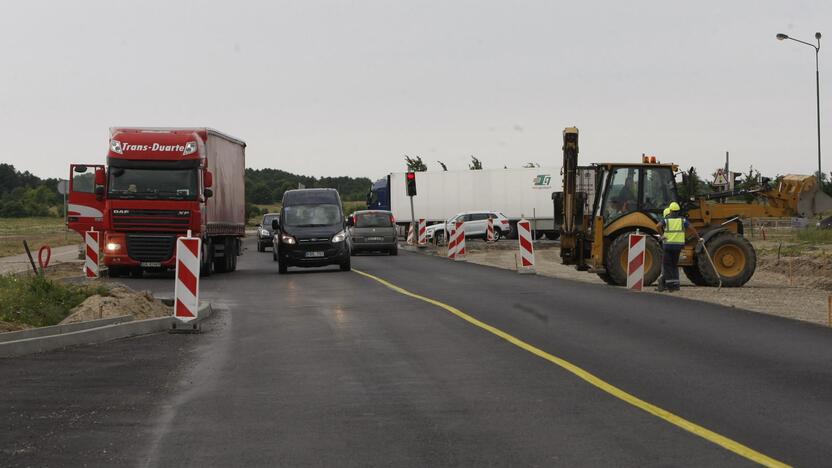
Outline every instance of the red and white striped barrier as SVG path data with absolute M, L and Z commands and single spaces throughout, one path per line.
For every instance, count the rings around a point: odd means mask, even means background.
M 408 226 L 408 231 L 406 239 L 407 244 L 410 245 L 414 245 L 415 243 L 415 232 L 414 225 L 411 221 Z
M 466 253 L 465 240 L 465 230 L 463 222 L 456 222 L 455 231 L 456 238 L 455 243 L 455 255 L 454 260 L 460 261 L 465 260 Z
M 85 263 L 85 276 L 90 279 L 99 277 L 100 275 L 99 265 L 100 251 L 100 232 L 91 230 L 85 233 L 86 254 Z
M 447 255 L 448 259 L 454 260 L 456 255 L 456 242 L 455 225 L 452 223 L 449 225 L 446 224 L 446 228 L 449 228 L 449 232 L 446 233 L 447 240 L 448 244 L 448 248 Z
M 427 243 L 426 230 L 426 221 L 423 217 L 418 220 L 418 241 L 417 243 L 419 247 L 426 247 Z
M 201 239 L 192 237 L 189 230 L 187 237 L 181 237 L 177 239 L 176 252 L 176 268 L 174 318 L 187 322 L 197 318 L 199 303 L 199 287 L 200 267 Z
M 487 232 L 486 241 L 489 242 L 494 242 L 495 240 L 494 223 L 494 219 L 493 218 L 489 216 L 487 224 Z
M 531 225 L 528 220 L 522 219 L 517 223 L 520 258 L 520 263 L 518 267 L 518 273 L 534 273 L 534 266 L 535 262 L 534 255 L 534 249 L 532 241 Z
M 628 262 L 628 266 L 627 287 L 629 290 L 642 291 L 644 278 L 644 267 L 646 243 L 646 236 L 637 232 L 629 235 Z

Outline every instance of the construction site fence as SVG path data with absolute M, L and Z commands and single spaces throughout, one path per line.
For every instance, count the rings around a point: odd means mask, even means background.
M 744 232 L 745 237 L 754 240 L 792 240 L 796 238 L 798 232 L 815 226 L 815 221 L 804 218 L 752 218 L 743 220 Z

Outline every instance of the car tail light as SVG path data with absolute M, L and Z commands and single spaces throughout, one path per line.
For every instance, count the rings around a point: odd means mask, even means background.
M 391 224 L 395 225 L 396 222 L 395 219 L 394 215 L 391 214 L 390 216 L 390 220 Z

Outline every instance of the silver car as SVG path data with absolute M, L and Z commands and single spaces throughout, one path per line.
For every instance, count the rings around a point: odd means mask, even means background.
M 348 223 L 352 240 L 352 253 L 373 251 L 384 252 L 394 255 L 398 254 L 397 231 L 394 217 L 390 211 L 376 210 L 363 210 L 354 212 L 348 219 Z

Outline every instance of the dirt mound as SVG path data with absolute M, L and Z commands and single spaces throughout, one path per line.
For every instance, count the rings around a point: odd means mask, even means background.
M 0 321 L 0 333 L 7 332 L 17 331 L 32 328 L 27 325 L 9 322 L 4 321 Z
M 88 298 L 78 306 L 72 310 L 71 314 L 63 320 L 61 324 L 73 323 L 104 318 L 109 318 L 127 315 L 131 315 L 137 320 L 168 316 L 172 315 L 172 309 L 153 297 L 147 290 L 138 292 L 121 286 L 114 286 L 109 292 L 108 296 L 95 295 Z
M 758 268 L 767 271 L 781 274 L 787 277 L 792 276 L 793 286 L 810 287 L 828 291 L 832 291 L 832 257 L 812 257 L 808 256 L 782 257 L 778 260 L 775 256 L 761 256 L 758 260 Z

